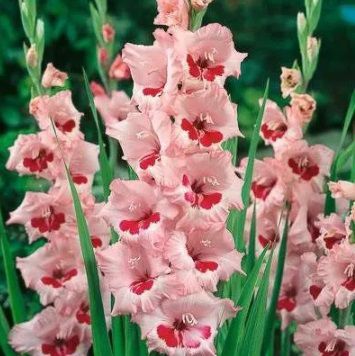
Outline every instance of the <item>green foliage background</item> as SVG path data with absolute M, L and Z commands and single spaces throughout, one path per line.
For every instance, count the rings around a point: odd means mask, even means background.
M 239 51 L 248 52 L 249 56 L 243 65 L 241 80 L 229 80 L 228 88 L 234 102 L 238 102 L 240 127 L 247 138 L 251 136 L 252 129 L 256 116 L 258 100 L 262 95 L 267 77 L 271 80 L 270 97 L 281 104 L 279 86 L 280 66 L 291 66 L 298 53 L 296 30 L 296 13 L 303 10 L 303 0 L 214 0 L 207 13 L 204 23 L 218 22 L 231 28 Z M 9 212 L 18 206 L 27 190 L 42 190 L 44 183 L 29 177 L 20 177 L 15 173 L 6 171 L 5 164 L 8 157 L 8 150 L 19 133 L 28 133 L 36 130 L 35 124 L 28 113 L 28 104 L 30 97 L 30 81 L 26 74 L 22 46 L 24 40 L 17 0 L 0 0 L 0 202 L 6 219 Z M 311 85 L 311 90 L 318 103 L 317 113 L 309 128 L 310 140 L 324 143 L 332 147 L 336 145 L 349 98 L 354 85 L 355 71 L 354 67 L 355 31 L 355 6 L 352 0 L 325 0 L 317 36 L 323 39 L 318 70 Z M 83 112 L 89 113 L 82 75 L 82 66 L 86 69 L 90 79 L 97 79 L 95 42 L 88 7 L 89 0 L 43 0 L 38 2 L 38 11 L 46 25 L 46 46 L 44 63 L 52 61 L 55 66 L 69 73 L 76 106 Z M 156 14 L 155 0 L 109 0 L 109 12 L 117 32 L 116 39 L 117 52 L 127 42 L 146 44 L 152 43 L 153 19 Z M 22 227 L 8 227 L 14 254 L 24 256 L 37 246 L 28 246 L 26 236 Z M 94 142 L 96 137 L 91 114 L 81 124 L 88 139 Z M 6 302 L 7 295 L 2 277 L 0 277 L 0 302 Z M 28 293 L 28 305 L 33 313 L 37 310 L 37 304 L 32 293 Z M 240 141 L 240 157 L 248 146 L 248 139 Z M 123 87 L 129 92 L 130 84 Z

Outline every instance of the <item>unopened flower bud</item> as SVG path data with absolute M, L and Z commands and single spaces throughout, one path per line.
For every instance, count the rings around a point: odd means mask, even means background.
M 319 49 L 319 44 L 318 40 L 314 37 L 308 37 L 307 40 L 307 55 L 310 61 L 312 61 L 317 57 Z
M 108 23 L 107 23 L 102 26 L 102 34 L 103 38 L 106 43 L 109 43 L 113 41 L 115 35 L 115 31 L 113 27 Z
M 306 23 L 307 25 L 306 19 L 304 13 L 299 12 L 297 16 L 297 24 L 298 32 L 301 34 L 303 34 L 306 28 Z
M 38 56 L 35 44 L 32 44 L 30 48 L 27 50 L 26 57 L 26 62 L 29 68 L 34 68 L 37 66 L 38 62 Z
M 67 79 L 68 77 L 67 73 L 61 71 L 54 67 L 52 63 L 48 63 L 48 64 L 42 78 L 42 82 L 41 83 L 44 88 L 49 88 L 54 86 L 58 86 L 62 87 Z
M 281 86 L 282 96 L 285 98 L 291 94 L 297 87 L 301 82 L 301 74 L 299 70 L 291 68 L 281 67 L 282 72 L 280 77 L 281 81 Z
M 98 83 L 94 81 L 93 80 L 90 84 L 90 88 L 94 97 L 98 96 L 105 95 L 105 89 Z
M 311 119 L 316 108 L 316 102 L 313 97 L 308 94 L 300 94 L 292 93 L 291 96 L 291 107 L 296 110 L 300 116 L 301 121 L 304 123 L 308 123 Z
M 105 65 L 108 59 L 108 53 L 106 49 L 104 48 L 99 48 L 98 51 L 98 55 L 99 63 L 100 63 L 104 65 Z
M 206 8 L 213 0 L 191 0 L 191 4 L 194 9 L 200 11 Z
M 129 79 L 131 76 L 130 70 L 127 64 L 123 62 L 122 58 L 119 54 L 117 56 L 112 64 L 110 68 L 109 73 L 110 78 L 120 80 L 125 79 Z

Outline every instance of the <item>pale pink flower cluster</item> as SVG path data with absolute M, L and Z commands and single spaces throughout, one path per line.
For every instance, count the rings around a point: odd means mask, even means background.
M 46 308 L 29 321 L 15 326 L 10 334 L 10 343 L 17 352 L 23 352 L 33 355 L 86 355 L 91 345 L 91 324 L 88 301 L 86 276 L 81 254 L 74 209 L 63 162 L 64 159 L 78 191 L 90 230 L 92 243 L 97 251 L 109 245 L 109 227 L 99 215 L 102 205 L 95 202 L 91 189 L 94 175 L 98 168 L 98 146 L 85 141 L 79 126 L 82 114 L 73 106 L 70 90 L 63 90 L 54 95 L 44 95 L 36 97 L 30 102 L 30 112 L 35 118 L 40 129 L 38 133 L 19 136 L 10 150 L 10 156 L 6 168 L 17 171 L 20 175 L 31 175 L 48 180 L 52 185 L 47 192 L 27 192 L 20 206 L 11 214 L 7 224 L 23 224 L 31 242 L 43 237 L 48 242 L 27 257 L 17 258 L 17 266 L 20 270 L 26 286 L 36 291 L 39 295 L 41 304 Z M 62 85 L 67 76 L 49 64 L 42 79 L 43 86 L 48 87 Z M 110 308 L 110 293 L 102 286 L 103 301 L 108 315 Z
M 294 340 L 306 355 L 349 355 L 355 353 L 355 345 L 351 338 L 354 332 L 354 327 L 347 327 L 343 330 L 336 330 L 336 325 L 327 319 L 332 304 L 339 309 L 347 308 L 355 297 L 355 246 L 351 242 L 354 213 L 346 211 L 350 201 L 355 198 L 355 184 L 343 181 L 328 183 L 334 198 L 338 198 L 338 212 L 324 217 L 325 201 L 324 187 L 325 177 L 329 175 L 333 152 L 323 145 L 309 145 L 303 138 L 304 125 L 310 121 L 315 107 L 315 101 L 310 95 L 291 93 L 290 105 L 281 110 L 273 101 L 267 101 L 260 134 L 266 144 L 271 145 L 274 151 L 274 157 L 269 157 L 256 161 L 252 185 L 252 197 L 256 205 L 257 219 L 257 243 L 259 253 L 265 247 L 279 246 L 285 220 L 287 206 L 289 206 L 289 224 L 286 261 L 277 308 L 282 320 L 282 328 L 287 327 L 292 320 L 300 326 Z M 240 166 L 241 173 L 245 172 L 246 160 Z M 253 211 L 252 205 L 248 212 L 249 222 Z M 325 319 L 318 320 L 320 316 Z
M 283 327 L 286 327 L 291 320 L 295 320 L 300 323 L 315 319 L 316 315 L 313 300 L 304 281 L 308 278 L 309 268 L 309 259 L 307 253 L 316 251 L 320 235 L 318 221 L 318 217 L 324 210 L 324 198 L 323 189 L 324 177 L 328 175 L 334 152 L 322 145 L 311 146 L 303 139 L 303 126 L 312 116 L 314 107 L 307 112 L 300 109 L 300 101 L 308 100 L 308 94 L 298 94 L 298 101 L 291 100 L 291 104 L 282 110 L 273 101 L 267 100 L 260 134 L 267 145 L 272 145 L 274 152 L 274 157 L 268 157 L 261 160 L 256 160 L 252 185 L 252 197 L 256 204 L 257 218 L 257 244 L 259 252 L 267 246 L 271 247 L 279 245 L 282 234 L 286 212 L 286 202 L 290 205 L 287 257 L 281 290 L 277 308 L 282 318 Z M 245 170 L 246 159 L 240 166 L 241 173 Z M 249 207 L 248 217 L 252 216 L 253 207 Z
M 107 134 L 119 141 L 126 159 L 140 179 L 127 181 L 117 179 L 112 182 L 109 200 L 101 213 L 122 238 L 119 242 L 97 253 L 98 264 L 115 299 L 112 315 L 131 314 L 132 320 L 140 325 L 143 338 L 147 339 L 149 349 L 172 355 L 215 355 L 214 338 L 220 325 L 228 318 L 234 316 L 237 310 L 231 301 L 213 296 L 219 281 L 228 280 L 234 272 L 243 273 L 241 266 L 242 255 L 235 250 L 232 234 L 226 229 L 226 220 L 230 209 L 241 209 L 241 182 L 231 162 L 231 153 L 222 150 L 221 144 L 228 139 L 241 135 L 237 123 L 237 108 L 230 100 L 223 86 L 227 76 L 239 76 L 241 63 L 246 55 L 235 51 L 231 31 L 218 24 L 212 24 L 193 32 L 177 27 L 166 30 L 159 29 L 154 32 L 155 42 L 150 46 L 127 44 L 122 53 L 123 61 L 129 66 L 134 82 L 133 96 L 130 103 L 121 92 L 114 92 L 110 98 L 95 87 L 95 102 L 105 121 Z

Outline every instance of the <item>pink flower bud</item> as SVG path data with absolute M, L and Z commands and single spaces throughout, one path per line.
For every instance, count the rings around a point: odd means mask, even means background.
M 281 68 L 282 72 L 280 77 L 281 81 L 281 86 L 282 96 L 285 98 L 291 94 L 297 87 L 301 82 L 301 74 L 299 70 L 283 67 Z
M 92 92 L 95 97 L 98 96 L 105 95 L 105 90 L 102 85 L 94 81 L 93 80 L 90 84 L 90 88 Z
M 328 185 L 330 190 L 332 194 L 332 197 L 336 199 L 341 198 L 343 198 L 349 200 L 355 200 L 355 184 L 347 181 L 340 180 L 337 182 L 329 182 Z
M 35 43 L 34 45 L 33 43 L 30 48 L 28 50 L 26 54 L 26 62 L 29 67 L 34 68 L 37 66 L 38 62 L 38 56 Z
M 102 26 L 102 34 L 103 38 L 106 43 L 109 43 L 113 41 L 115 35 L 115 31 L 113 27 L 109 24 L 107 23 Z
M 200 11 L 206 8 L 213 0 L 191 0 L 191 4 L 194 9 Z
M 311 119 L 316 108 L 316 103 L 313 97 L 307 94 L 300 94 L 292 93 L 291 96 L 291 104 L 292 108 L 297 110 L 299 112 L 301 120 L 305 123 L 309 122 Z
M 319 49 L 319 45 L 318 40 L 314 37 L 308 37 L 307 40 L 307 55 L 310 61 L 312 61 L 317 57 Z
M 99 63 L 104 64 L 102 65 L 106 64 L 106 63 L 108 59 L 108 53 L 106 49 L 104 48 L 99 48 L 98 51 L 98 55 Z
M 117 56 L 111 66 L 109 73 L 110 78 L 120 80 L 125 79 L 129 79 L 131 76 L 130 70 L 127 64 L 123 62 L 121 55 L 117 55 Z
M 61 71 L 54 67 L 52 63 L 48 63 L 45 71 L 42 78 L 42 85 L 44 88 L 48 88 L 56 86 L 60 86 L 60 87 L 64 86 L 65 81 L 68 77 L 67 73 Z

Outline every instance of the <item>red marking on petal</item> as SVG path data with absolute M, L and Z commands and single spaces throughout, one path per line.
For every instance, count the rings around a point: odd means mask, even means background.
M 130 286 L 130 290 L 134 293 L 138 295 L 140 295 L 147 291 L 151 289 L 154 283 L 153 279 L 149 279 L 147 280 L 137 281 L 132 283 Z
M 193 140 L 193 141 L 198 139 L 198 132 L 191 122 L 190 123 L 187 119 L 183 119 L 181 123 L 181 127 L 184 131 L 188 132 L 188 135 L 191 140 Z
M 195 261 L 195 268 L 200 271 L 200 272 L 205 273 L 208 271 L 214 271 L 218 269 L 218 263 L 217 263 L 213 261 Z
M 76 314 L 76 318 L 80 324 L 85 324 L 90 325 L 91 323 L 91 318 L 89 314 L 89 306 L 84 304 L 80 306 L 80 307 Z
M 54 158 L 54 156 L 52 152 L 48 153 L 44 150 L 41 150 L 36 158 L 24 158 L 23 161 L 23 166 L 29 169 L 31 173 L 37 172 L 41 172 L 46 169 L 48 168 L 48 163 L 52 162 Z
M 280 240 L 279 239 L 274 233 L 271 237 L 265 237 L 262 235 L 258 235 L 258 239 L 263 248 L 264 248 L 268 245 L 270 246 L 267 248 L 271 249 L 274 245 L 276 243 Z
M 208 68 L 203 71 L 203 76 L 206 80 L 211 81 L 211 82 L 215 80 L 216 76 L 222 76 L 224 73 L 224 67 L 223 65 L 219 65 L 217 66 Z
M 325 237 L 324 239 L 326 246 L 327 249 L 331 249 L 335 246 L 334 245 L 341 243 L 341 242 L 345 237 L 344 235 L 336 234 L 336 235 L 329 237 Z M 319 235 L 320 234 L 318 230 L 318 237 Z
M 189 67 L 189 71 L 190 75 L 196 78 L 198 78 L 201 76 L 201 72 L 200 68 L 194 60 L 192 56 L 191 55 L 187 55 L 187 63 Z
M 76 276 L 78 273 L 77 269 L 74 268 L 72 269 L 65 273 L 65 274 L 62 279 L 63 282 L 67 282 L 68 281 L 72 278 Z
M 222 141 L 223 137 L 222 133 L 221 133 L 217 131 L 204 131 L 204 133 L 200 139 L 200 143 L 204 146 L 206 147 L 210 147 L 213 144 L 218 143 Z
M 222 198 L 222 194 L 220 193 L 213 193 L 211 194 L 202 194 L 203 198 L 199 205 L 200 205 L 200 207 L 208 210 L 212 208 L 212 207 L 220 202 Z
M 328 349 L 328 342 L 326 342 L 322 341 L 318 346 L 318 350 L 321 354 L 321 356 L 349 356 L 349 351 L 346 351 L 345 349 L 347 345 L 346 345 L 345 341 L 341 340 L 337 340 L 335 345 L 334 346 L 331 351 L 329 350 Z
M 159 87 L 161 88 L 144 88 L 143 90 L 143 94 L 147 96 L 150 96 L 155 97 L 160 94 L 162 93 L 163 87 Z
M 59 123 L 60 122 L 55 122 L 55 125 L 61 132 L 66 133 L 70 133 L 75 128 L 76 124 L 74 120 L 72 119 L 70 119 L 63 124 Z
M 309 165 L 303 166 L 298 163 L 295 159 L 291 158 L 287 161 L 289 166 L 292 170 L 294 174 L 300 175 L 300 177 L 304 180 L 308 181 L 319 174 L 319 167 L 316 165 Z
M 50 207 L 50 215 L 47 217 L 35 217 L 31 219 L 31 226 L 34 228 L 38 228 L 39 232 L 43 233 L 48 232 L 55 231 L 59 230 L 61 225 L 65 222 L 65 215 L 62 213 L 55 213 L 52 207 Z
M 74 336 L 66 341 L 66 354 L 72 354 L 76 351 L 77 347 L 79 344 L 80 343 L 79 338 L 76 334 L 75 336 Z
M 145 170 L 150 166 L 154 166 L 156 162 L 156 161 L 159 157 L 159 154 L 158 154 L 154 152 L 150 154 L 145 156 L 141 159 L 139 164 L 141 169 Z
M 294 298 L 287 297 L 283 297 L 278 300 L 277 307 L 278 310 L 282 310 L 284 309 L 289 312 L 291 312 L 296 306 L 296 302 Z
M 309 291 L 313 299 L 316 300 L 321 292 L 323 288 L 316 285 L 311 285 L 309 289 Z
M 92 236 L 91 238 L 92 246 L 95 248 L 102 247 L 103 243 L 101 239 L 100 238 L 96 236 Z
M 58 280 L 52 277 L 48 276 L 45 276 L 41 278 L 41 282 L 46 285 L 51 286 L 56 289 L 62 287 L 62 283 Z
M 275 142 L 275 141 L 283 137 L 287 130 L 287 126 L 283 124 L 281 124 L 275 129 L 270 129 L 267 123 L 264 123 L 261 127 L 261 131 L 265 139 L 267 139 Z
M 79 185 L 84 184 L 86 184 L 88 182 L 88 178 L 86 176 L 78 174 L 74 174 L 76 175 L 72 175 L 73 181 L 74 183 Z
M 122 220 L 119 225 L 120 229 L 125 232 L 125 231 L 129 231 L 132 234 L 138 234 L 140 229 L 147 230 L 150 226 L 150 224 L 154 223 L 158 223 L 160 220 L 160 213 L 155 212 L 157 213 L 152 213 L 146 216 L 139 220 Z
M 276 181 L 268 185 L 258 184 L 258 183 L 254 181 L 252 184 L 252 190 L 255 197 L 255 198 L 264 200 L 265 201 L 268 196 L 275 185 L 276 183 Z
M 175 334 L 175 329 L 163 325 L 159 325 L 157 328 L 157 333 L 158 337 L 164 341 L 168 347 L 178 347 L 180 343 L 179 340 Z
M 348 279 L 341 284 L 343 286 L 350 291 L 354 291 L 355 289 L 355 278 L 353 277 L 349 277 Z

